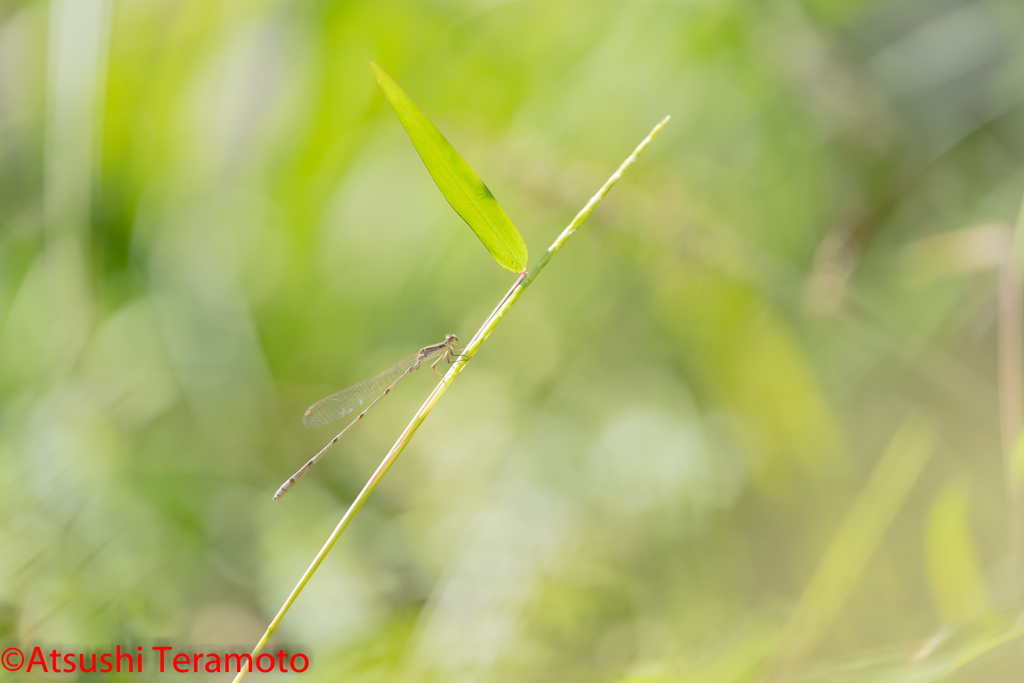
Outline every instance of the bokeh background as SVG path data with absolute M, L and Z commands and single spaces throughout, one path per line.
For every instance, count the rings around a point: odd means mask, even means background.
M 1020 423 L 1020 290 L 1013 229 L 1024 188 L 1024 6 L 1015 0 L 455 0 L 407 1 L 7 0 L 0 4 L 0 641 L 85 647 L 128 643 L 251 648 L 346 508 L 436 380 L 429 371 L 414 374 L 281 502 L 270 500 L 278 485 L 334 434 L 301 427 L 306 406 L 455 331 L 466 341 L 512 282 L 439 194 L 377 87 L 365 57 L 383 65 L 486 181 L 522 232 L 534 261 L 617 165 L 666 113 L 674 120 L 513 309 L 445 397 L 300 597 L 270 644 L 293 643 L 314 657 L 303 680 L 390 681 L 1011 681 L 1022 668 L 1013 454 Z

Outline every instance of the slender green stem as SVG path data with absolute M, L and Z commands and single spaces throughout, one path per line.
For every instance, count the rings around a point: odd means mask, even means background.
M 575 217 L 530 271 L 523 273 L 495 309 L 484 322 L 440 383 L 434 389 L 360 492 L 290 594 L 251 653 L 254 660 L 335 543 L 406 446 L 447 389 L 518 298 L 596 207 L 629 166 L 633 163 L 667 123 L 670 117 L 665 117 L 638 146 Z M 235 676 L 234 683 L 239 683 L 247 671 L 243 669 Z

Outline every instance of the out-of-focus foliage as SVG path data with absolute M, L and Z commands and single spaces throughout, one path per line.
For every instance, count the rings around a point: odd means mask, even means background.
M 657 120 L 671 113 L 671 124 L 498 327 L 318 571 L 271 642 L 295 643 L 314 655 L 308 681 L 853 681 L 1010 680 L 1022 670 L 1000 439 L 996 330 L 999 276 L 1024 187 L 1024 5 L 1014 0 L 775 0 L 212 2 L 208 0 L 15 0 L 0 5 L 0 640 L 60 644 L 151 643 L 251 646 L 435 379 L 417 372 L 277 504 L 270 499 L 279 484 L 332 436 L 300 426 L 307 405 L 452 332 L 470 335 L 510 285 L 438 192 L 376 85 L 367 55 L 401 82 L 499 198 L 538 255 Z

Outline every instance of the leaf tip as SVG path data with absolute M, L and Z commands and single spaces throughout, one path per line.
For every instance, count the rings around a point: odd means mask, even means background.
M 377 64 L 367 55 L 367 60 L 372 69 L 379 84 L 383 87 L 383 79 L 391 80 L 390 78 L 382 68 Z

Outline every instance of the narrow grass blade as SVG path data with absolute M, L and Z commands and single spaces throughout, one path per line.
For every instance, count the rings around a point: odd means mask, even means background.
M 472 229 L 497 262 L 503 267 L 514 272 L 523 272 L 527 262 L 527 248 L 519 232 L 492 194 L 473 170 L 404 92 L 380 67 L 371 61 L 377 80 L 427 169 L 447 201 Z

